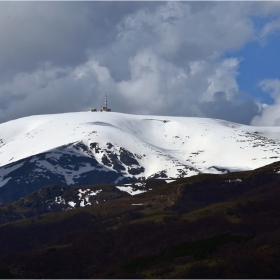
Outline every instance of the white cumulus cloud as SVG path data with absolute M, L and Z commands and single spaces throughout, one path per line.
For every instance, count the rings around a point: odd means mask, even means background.
M 280 124 L 280 80 L 278 79 L 265 79 L 260 82 L 259 85 L 263 91 L 269 94 L 274 99 L 275 103 L 271 105 L 268 105 L 262 106 L 261 110 L 261 114 L 253 118 L 251 123 L 252 125 L 265 126 L 279 126 Z

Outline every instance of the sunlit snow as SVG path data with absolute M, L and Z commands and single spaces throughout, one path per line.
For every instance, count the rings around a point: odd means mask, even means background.
M 62 152 L 59 148 L 65 145 L 70 145 L 63 153 L 66 153 L 95 158 L 100 166 L 105 171 L 111 170 L 115 171 L 112 165 L 105 166 L 102 160 L 110 154 L 115 154 L 120 161 L 120 152 L 122 148 L 130 152 L 140 165 L 126 165 L 121 163 L 124 168 L 119 178 L 132 177 L 142 180 L 144 178 L 157 178 L 172 179 L 192 176 L 201 173 L 221 173 L 254 169 L 279 160 L 280 156 L 280 127 L 256 127 L 237 124 L 221 120 L 202 118 L 132 115 L 119 113 L 81 112 L 73 113 L 42 115 L 27 117 L 0 124 L 0 138 L 3 144 L 0 148 L 0 167 L 39 153 L 49 152 L 45 160 L 38 162 L 34 159 L 38 166 L 65 177 L 65 183 L 69 185 L 75 183 L 74 179 L 95 168 L 87 163 L 83 166 L 79 166 L 78 170 L 66 170 L 58 165 Z M 0 169 L 0 187 L 9 181 L 4 176 L 12 171 L 7 167 Z M 93 149 L 83 150 L 71 145 L 80 141 L 88 148 L 93 143 L 97 143 L 98 153 Z M 57 165 L 48 163 L 47 159 L 58 160 Z M 131 187 L 125 190 L 130 193 L 135 193 Z M 15 165 L 12 169 L 17 169 L 21 165 Z M 136 171 L 138 167 L 143 167 L 142 171 Z M 136 172 L 128 173 L 134 168 Z M 113 145 L 108 149 L 108 143 Z
M 60 196 L 56 197 L 55 198 L 55 203 L 60 204 L 65 204 L 65 199 L 64 199 Z
M 122 186 L 116 186 L 119 190 L 129 193 L 131 195 L 136 195 L 142 193 L 147 191 L 145 190 L 133 190 L 133 188 L 129 186 L 124 186 L 126 187 Z
M 75 207 L 76 203 L 72 201 L 69 201 L 68 203 L 71 207 Z

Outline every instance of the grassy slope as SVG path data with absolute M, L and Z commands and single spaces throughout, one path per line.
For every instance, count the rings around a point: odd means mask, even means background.
M 126 197 L 99 204 L 60 213 L 50 213 L 0 226 L 0 277 L 5 278 L 13 277 L 18 278 L 184 278 L 280 278 L 279 260 L 280 254 L 280 202 L 279 174 L 275 171 L 280 169 L 280 162 L 271 165 L 249 172 L 220 175 L 202 175 L 179 180 L 134 197 Z

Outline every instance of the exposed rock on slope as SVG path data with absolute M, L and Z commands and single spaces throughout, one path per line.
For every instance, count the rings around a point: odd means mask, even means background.
M 277 161 L 280 157 L 280 127 L 252 127 L 219 120 L 198 118 L 176 117 L 145 116 L 114 113 L 100 113 L 82 112 L 74 113 L 34 116 L 20 119 L 0 124 L 0 202 L 5 203 L 19 198 L 45 186 L 53 184 L 66 185 L 81 185 L 103 183 L 125 183 L 152 178 L 182 178 L 204 173 L 226 173 L 234 171 L 249 170 Z

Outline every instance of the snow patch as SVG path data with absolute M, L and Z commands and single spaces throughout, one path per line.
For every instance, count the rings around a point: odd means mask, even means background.
M 117 171 L 120 176 L 114 181 L 118 184 L 124 178 L 136 179 L 152 177 L 167 179 L 188 177 L 201 173 L 214 173 L 218 174 L 235 171 L 250 170 L 275 162 L 280 159 L 280 127 L 260 127 L 243 125 L 221 120 L 204 118 L 131 115 L 111 112 L 110 114 L 85 112 L 73 113 L 42 115 L 27 117 L 0 124 L 0 181 L 3 187 L 3 178 L 12 171 L 22 166 L 24 163 L 8 167 L 5 165 L 42 153 L 46 153 L 46 160 L 40 160 L 36 157 L 30 160 L 44 170 L 64 176 L 66 185 L 76 184 L 74 178 L 79 178 L 82 174 L 98 168 L 87 163 L 76 170 L 71 161 L 72 156 L 79 157 L 96 158 L 102 171 Z M 69 155 L 71 166 L 62 168 L 59 164 L 55 165 L 47 162 L 48 158 L 51 162 L 60 161 L 62 155 Z M 96 142 L 96 149 L 90 146 Z
M 74 201 L 70 201 L 69 200 L 68 205 L 74 208 L 76 204 Z
M 141 187 L 145 187 L 146 186 L 146 182 L 140 183 L 142 182 L 135 183 L 136 186 Z
M 5 175 L 10 173 L 11 172 L 12 172 L 21 167 L 24 165 L 24 162 L 10 166 L 5 166 L 2 168 L 0 168 L 0 177 L 4 177 Z
M 65 199 L 64 199 L 60 196 L 56 197 L 55 198 L 55 203 L 58 204 L 65 204 Z
M 240 179 L 237 179 L 233 180 L 227 180 L 225 181 L 231 183 L 234 182 L 242 182 L 242 180 Z
M 0 182 L 0 187 L 4 186 L 11 178 L 12 177 L 10 177 L 5 179 L 1 181 Z
M 171 179 L 165 179 L 166 182 L 169 183 L 176 181 L 177 180 Z
M 93 191 L 87 195 L 91 196 L 96 195 L 102 191 L 102 189 L 95 191 Z
M 133 196 L 134 195 L 135 195 L 146 192 L 148 190 L 136 190 L 131 187 L 117 186 L 116 187 L 120 190 L 126 192 Z
M 79 192 L 78 195 L 80 202 L 80 207 L 85 207 L 83 206 L 91 205 L 91 204 L 90 200 L 89 202 L 90 196 L 92 196 L 96 195 L 102 191 L 102 189 L 94 191 L 91 191 L 91 189 L 87 189 L 85 190 L 79 189 L 78 192 Z M 98 204 L 98 201 L 95 202 Z

